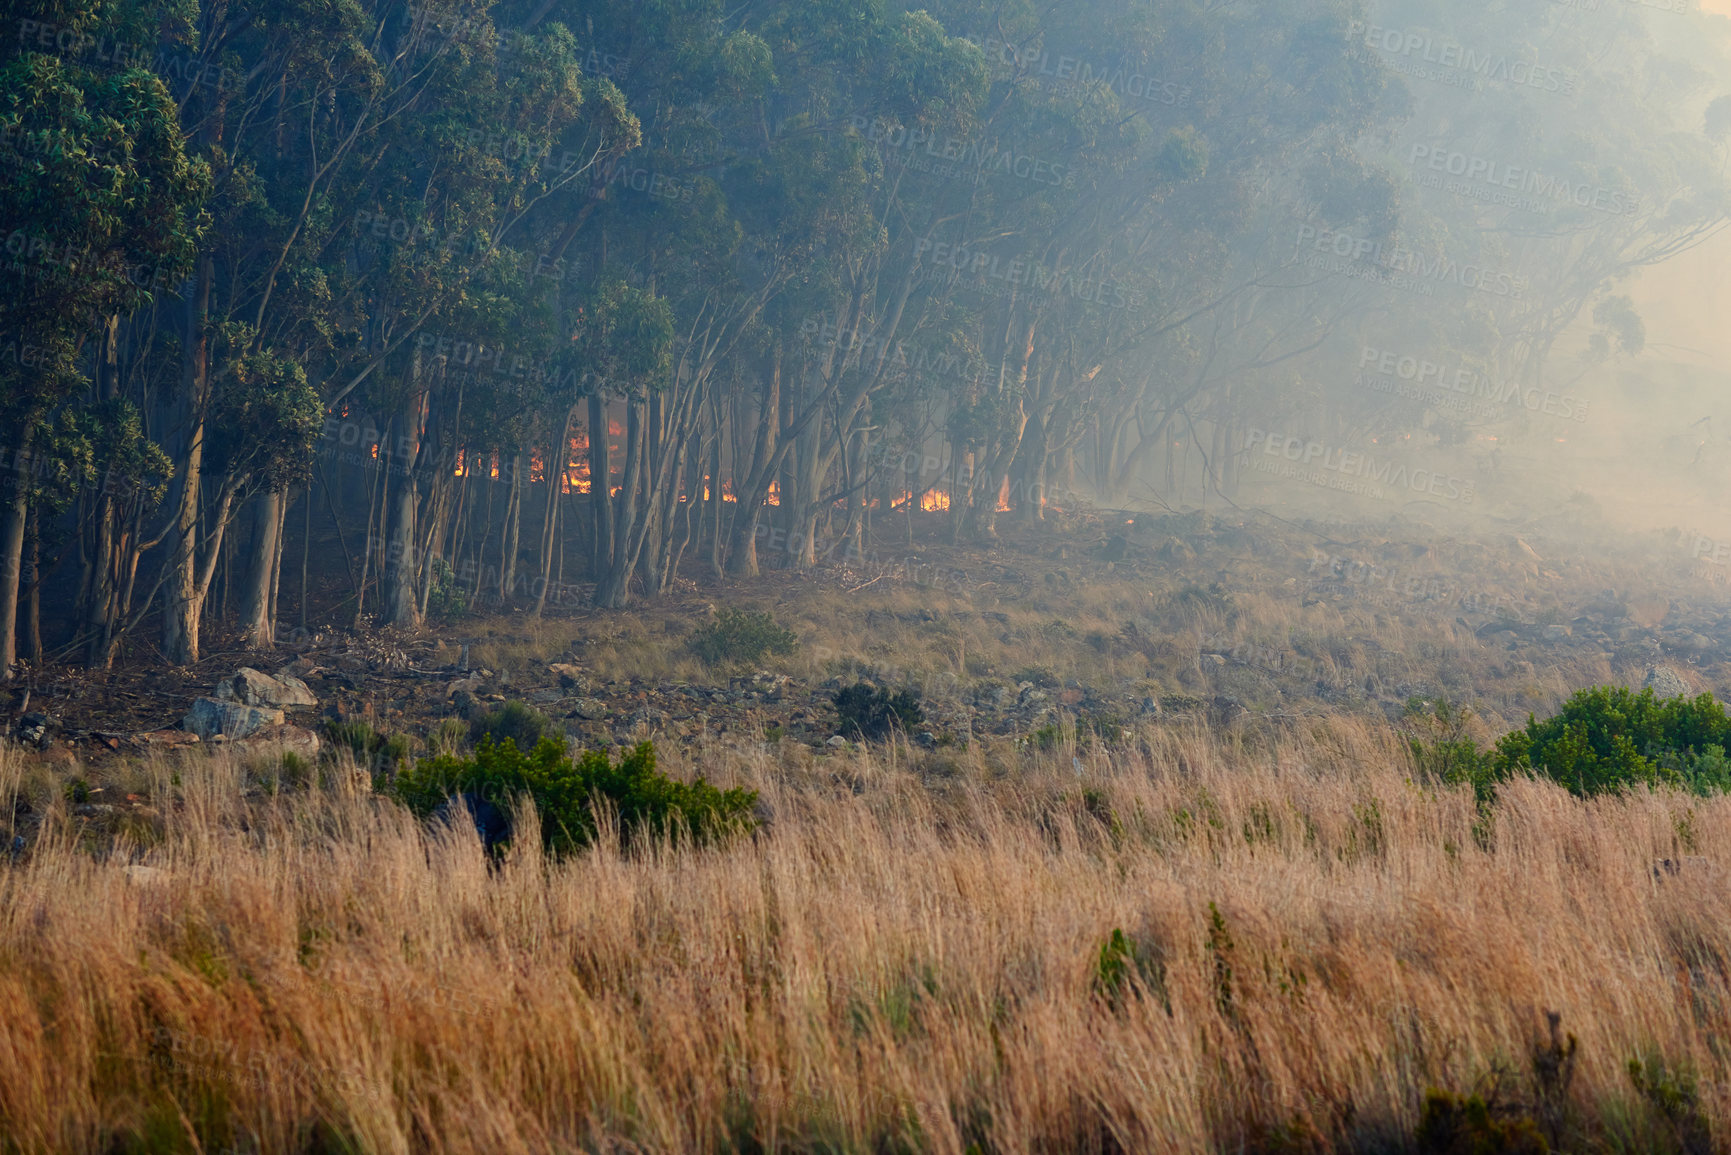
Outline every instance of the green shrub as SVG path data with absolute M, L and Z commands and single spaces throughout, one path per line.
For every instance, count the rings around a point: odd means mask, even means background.
M 793 632 L 778 625 L 768 613 L 723 608 L 713 621 L 695 631 L 690 642 L 691 649 L 707 664 L 753 663 L 767 653 L 779 655 L 792 654 L 799 641 Z
M 1427 1155 L 1544 1155 L 1550 1147 L 1534 1120 L 1515 1106 L 1501 1103 L 1494 1093 L 1488 1098 L 1476 1094 L 1464 1097 L 1433 1088 L 1426 1094 L 1420 1123 L 1415 1136 L 1418 1151 Z
M 1130 981 L 1133 977 L 1140 982 L 1142 991 L 1156 998 L 1170 1017 L 1172 1010 L 1166 983 L 1167 975 L 1163 948 L 1157 943 L 1140 941 L 1126 936 L 1121 928 L 1115 928 L 1101 947 L 1097 958 L 1093 985 L 1095 993 L 1116 1009 L 1124 1005 L 1126 996 L 1131 992 Z
M 544 843 L 551 854 L 566 854 L 591 844 L 596 834 L 595 799 L 606 800 L 617 812 L 625 841 L 684 830 L 701 843 L 753 828 L 756 792 L 738 788 L 722 791 L 700 778 L 687 785 L 657 772 L 652 744 L 637 745 L 615 765 L 605 751 L 590 751 L 573 761 L 559 741 L 544 738 L 531 752 L 522 753 L 511 739 L 495 742 L 483 737 L 470 759 L 447 755 L 427 759 L 399 775 L 394 786 L 397 797 L 423 818 L 452 794 L 473 793 L 507 811 L 516 797 L 528 794 L 540 813 Z
M 1494 794 L 1495 778 L 1491 756 L 1480 749 L 1468 731 L 1472 713 L 1470 707 L 1454 705 L 1445 696 L 1429 704 L 1415 696 L 1407 701 L 1404 722 L 1413 759 L 1420 772 L 1431 780 L 1449 784 L 1467 783 L 1472 785 L 1479 804 L 1487 804 Z
M 842 688 L 833 695 L 833 701 L 841 722 L 843 736 L 855 736 L 869 741 L 887 737 L 894 728 L 906 732 L 923 723 L 924 717 L 916 692 L 905 689 L 892 693 L 863 682 Z
M 437 619 L 450 620 L 461 616 L 468 610 L 468 593 L 458 582 L 450 564 L 444 558 L 434 558 L 431 563 L 432 571 L 427 606 L 429 615 Z
M 1574 694 L 1557 715 L 1540 723 L 1530 717 L 1526 729 L 1506 735 L 1495 748 L 1493 772 L 1498 779 L 1530 770 L 1551 778 L 1578 795 L 1587 796 L 1637 786 L 1679 785 L 1705 793 L 1724 789 L 1731 776 L 1724 752 L 1731 747 L 1731 719 L 1712 697 L 1658 699 L 1650 688 L 1637 693 L 1625 687 L 1597 687 Z
M 471 717 L 469 727 L 470 743 L 477 744 L 484 739 L 497 743 L 509 739 L 521 750 L 532 750 L 546 737 L 553 726 L 553 720 L 518 699 L 503 703 L 494 709 L 478 712 Z
M 346 749 L 352 754 L 357 764 L 377 776 L 388 775 L 398 770 L 410 757 L 409 738 L 400 734 L 387 736 L 378 732 L 365 721 L 342 722 L 333 720 L 326 723 L 325 736 L 331 752 Z

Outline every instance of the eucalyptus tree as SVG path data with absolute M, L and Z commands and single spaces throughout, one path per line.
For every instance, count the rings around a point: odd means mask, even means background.
M 6 235 L 11 261 L 0 297 L 0 332 L 30 355 L 0 362 L 0 406 L 8 434 L 3 450 L 12 473 L 8 509 L 0 528 L 0 672 L 10 676 L 15 662 L 19 580 L 33 478 L 54 463 L 37 455 L 39 437 L 56 409 L 88 385 L 82 362 L 119 316 L 132 313 L 184 276 L 205 223 L 199 210 L 211 180 L 207 167 L 187 156 L 174 102 L 161 80 L 142 67 L 114 68 L 91 51 L 100 38 L 116 33 L 106 11 L 45 8 L 11 12 L 20 34 L 8 43 L 0 73 L 0 203 L 7 207 Z

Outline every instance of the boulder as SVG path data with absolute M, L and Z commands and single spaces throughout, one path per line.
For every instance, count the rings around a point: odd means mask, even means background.
M 1668 666 L 1660 665 L 1649 668 L 1642 686 L 1652 689 L 1658 699 L 1667 699 L 1682 696 L 1692 696 L 1692 691 L 1687 683 L 1674 669 Z
M 573 712 L 578 718 L 589 721 L 599 721 L 607 718 L 609 712 L 605 703 L 597 699 L 591 698 L 581 698 L 575 704 Z
M 293 753 L 309 761 L 316 759 L 321 749 L 322 743 L 317 733 L 310 729 L 290 724 L 275 724 L 264 726 L 242 738 L 235 739 L 233 745 L 238 749 L 255 750 L 271 747 L 279 748 L 284 753 Z
M 221 700 L 238 702 L 253 707 L 281 709 L 317 707 L 318 701 L 303 681 L 289 673 L 274 678 L 255 669 L 243 667 L 216 686 L 216 697 Z
M 589 679 L 581 668 L 568 663 L 556 663 L 549 666 L 549 672 L 557 678 L 561 687 L 568 690 L 575 690 L 581 692 L 587 689 L 589 685 Z
M 191 710 L 183 720 L 182 727 L 207 742 L 219 734 L 231 740 L 250 736 L 268 726 L 282 726 L 286 717 L 281 709 L 262 709 L 235 702 L 206 697 L 196 699 Z

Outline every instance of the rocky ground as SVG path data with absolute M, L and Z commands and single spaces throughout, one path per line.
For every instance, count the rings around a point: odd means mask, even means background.
M 1259 518 L 1093 513 L 1034 528 L 1009 527 L 992 548 L 951 548 L 929 539 L 892 565 L 767 574 L 750 582 L 685 589 L 663 603 L 614 615 L 581 610 L 538 621 L 523 611 L 433 623 L 419 635 L 325 627 L 298 646 L 262 653 L 227 648 L 184 670 L 140 658 L 108 672 L 59 667 L 34 671 L 9 704 L 11 736 L 38 751 L 89 760 L 163 746 L 290 739 L 311 746 L 324 720 L 357 721 L 420 740 L 439 723 L 514 698 L 530 703 L 582 746 L 654 741 L 699 747 L 721 738 L 802 742 L 816 749 L 844 742 L 833 694 L 860 679 L 921 690 L 924 721 L 909 735 L 924 745 L 1039 736 L 1044 728 L 1081 724 L 1105 735 L 1145 717 L 1191 716 L 1222 724 L 1241 717 L 1349 709 L 1396 715 L 1410 697 L 1444 695 L 1474 703 L 1493 728 L 1517 725 L 1583 686 L 1611 680 L 1676 692 L 1731 694 L 1731 606 L 1718 571 L 1699 563 L 1676 532 L 1583 547 L 1578 527 L 1451 538 L 1427 526 L 1298 526 Z M 687 640 L 721 605 L 761 605 L 802 637 L 794 656 L 706 666 L 691 657 Z M 244 668 L 267 676 L 249 688 Z

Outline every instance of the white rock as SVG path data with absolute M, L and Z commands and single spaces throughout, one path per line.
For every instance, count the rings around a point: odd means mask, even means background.
M 250 706 L 282 709 L 287 708 L 315 707 L 318 700 L 302 680 L 288 673 L 274 678 L 255 669 L 243 667 L 216 686 L 216 698 L 226 701 L 237 701 Z

